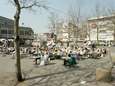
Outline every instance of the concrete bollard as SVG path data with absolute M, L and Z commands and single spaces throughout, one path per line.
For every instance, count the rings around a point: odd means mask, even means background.
M 112 64 L 115 64 L 115 56 L 111 56 L 112 62 Z
M 99 81 L 104 81 L 108 82 L 112 80 L 112 76 L 111 75 L 112 69 L 110 68 L 106 69 L 102 68 L 97 68 L 96 71 L 96 80 Z

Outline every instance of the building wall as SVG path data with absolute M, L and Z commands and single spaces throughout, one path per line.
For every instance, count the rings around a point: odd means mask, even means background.
M 13 20 L 0 16 L 0 38 L 10 39 L 14 38 L 14 27 L 13 29 L 14 25 L 13 27 L 14 21 Z M 34 37 L 33 36 L 34 32 L 33 32 L 32 28 L 26 27 L 20 27 L 20 37 L 23 39 L 33 39 Z
M 57 35 L 57 39 L 61 41 L 65 41 L 63 42 L 68 41 L 68 32 L 63 28 L 61 28 L 58 33 Z
M 73 27 L 72 23 L 71 25 L 67 23 L 61 23 L 60 25 L 59 23 L 57 30 L 56 28 L 57 32 L 57 38 L 59 41 L 66 42 L 70 42 L 68 41 L 73 42 L 74 42 L 76 38 L 75 36 L 76 32 L 75 34 L 76 30 L 75 32 L 76 28 L 74 27 Z
M 96 42 L 97 38 L 97 27 L 99 29 L 98 38 L 100 41 L 113 41 L 114 39 L 114 25 L 112 21 L 114 18 L 115 20 L 115 17 L 111 16 L 113 17 L 110 16 L 108 17 L 106 17 L 94 19 L 89 20 L 88 22 L 89 26 L 88 24 L 90 31 L 89 29 L 90 38 L 88 39 L 93 40 L 95 40 Z

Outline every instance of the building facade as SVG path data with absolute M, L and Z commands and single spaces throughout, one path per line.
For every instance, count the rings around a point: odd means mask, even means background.
M 73 27 L 73 25 L 69 23 L 59 23 L 57 28 L 56 31 L 57 36 L 57 40 L 64 42 L 70 42 L 74 41 L 76 37 L 75 38 L 76 34 L 76 27 Z
M 96 40 L 101 41 L 115 41 L 115 33 L 114 35 L 115 31 L 115 25 L 114 20 L 115 22 L 115 16 L 102 16 L 104 17 L 93 18 L 88 20 L 88 34 L 89 34 L 87 38 L 89 40 L 94 41 L 98 41 Z
M 11 19 L 10 19 L 0 16 L 0 38 L 9 39 L 13 39 L 14 37 L 14 21 Z M 21 39 L 26 40 L 33 40 L 34 36 L 33 34 L 35 33 L 33 32 L 32 28 L 28 27 L 19 27 L 20 29 L 19 28 L 20 32 L 19 30 L 20 37 Z
M 57 31 L 56 35 L 57 33 L 57 40 L 61 41 L 62 42 L 69 42 L 71 44 L 76 44 L 80 42 L 81 42 L 86 39 L 87 31 L 87 26 L 86 28 L 87 24 L 86 22 L 82 24 L 77 25 L 79 24 L 75 24 L 68 22 L 70 23 L 59 23 L 59 24 L 56 30 L 57 30 L 56 33 Z

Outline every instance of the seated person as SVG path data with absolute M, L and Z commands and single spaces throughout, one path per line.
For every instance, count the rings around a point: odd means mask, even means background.
M 72 57 L 74 56 L 70 53 L 69 55 L 68 53 L 68 59 L 64 59 L 64 65 L 67 66 L 74 66 L 76 63 L 77 65 L 75 57 Z

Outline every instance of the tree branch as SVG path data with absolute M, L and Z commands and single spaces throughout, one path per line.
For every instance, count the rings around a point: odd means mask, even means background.
M 20 8 L 23 9 L 30 9 L 34 7 L 41 7 L 47 9 L 49 8 L 47 6 L 43 4 L 39 1 L 38 2 L 35 0 L 34 2 L 28 5 L 24 5 Z
M 28 9 L 26 8 L 32 8 L 32 7 L 37 5 L 38 3 L 39 2 L 35 2 L 27 6 L 22 6 L 21 9 L 26 9 L 24 8 Z

